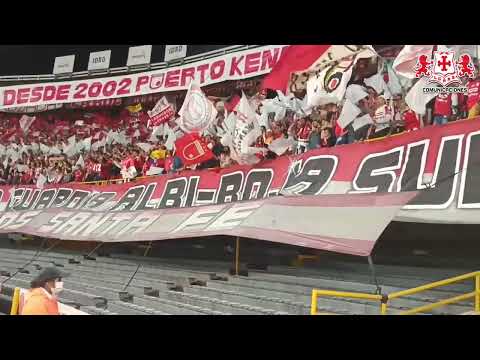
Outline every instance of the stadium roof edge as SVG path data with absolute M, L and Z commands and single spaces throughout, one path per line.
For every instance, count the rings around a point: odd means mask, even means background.
M 27 82 L 40 83 L 46 81 L 62 81 L 81 78 L 91 78 L 122 74 L 129 74 L 153 70 L 167 68 L 184 64 L 187 64 L 227 54 L 258 47 L 263 45 L 234 45 L 232 46 L 188 57 L 170 62 L 163 62 L 130 67 L 126 66 L 107 69 L 99 71 L 82 71 L 64 75 L 45 74 L 33 75 L 14 75 L 0 76 L 0 86 L 5 86 L 21 84 Z

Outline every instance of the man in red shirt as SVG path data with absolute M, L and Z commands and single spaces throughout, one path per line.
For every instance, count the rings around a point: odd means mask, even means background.
M 100 166 L 100 175 L 102 180 L 110 180 L 113 166 L 113 161 L 105 156 L 104 155 L 101 163 Z
M 306 121 L 306 120 L 302 118 L 297 121 L 297 123 L 295 126 L 295 132 L 297 139 L 298 143 L 297 148 L 297 154 L 300 154 L 306 151 L 308 148 L 309 139 L 312 128 L 310 122 L 311 121 Z
M 454 112 L 454 108 L 458 103 L 457 99 L 457 94 L 438 94 L 435 100 L 433 115 L 434 115 L 433 121 L 433 125 L 442 125 L 446 124 L 453 114 Z
M 468 95 L 467 103 L 468 113 L 468 118 L 470 119 L 480 115 L 480 78 L 477 64 L 475 67 L 475 74 L 476 74 L 475 78 L 469 81 L 467 85 Z
M 407 131 L 411 131 L 416 130 L 420 128 L 420 122 L 419 115 L 417 114 L 407 106 L 406 111 L 402 114 L 402 118 L 404 123 L 405 130 Z
M 82 182 L 84 178 L 84 175 L 83 170 L 78 167 L 76 167 L 76 170 L 74 172 L 74 181 L 77 182 Z

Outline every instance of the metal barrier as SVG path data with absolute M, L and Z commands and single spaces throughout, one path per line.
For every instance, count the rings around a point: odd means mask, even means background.
M 435 282 L 414 288 L 393 293 L 388 295 L 388 300 L 391 300 L 429 290 L 436 288 L 453 284 L 470 279 L 474 279 L 475 283 L 475 291 L 450 298 L 427 305 L 414 308 L 399 314 L 402 315 L 410 315 L 424 312 L 443 306 L 474 298 L 475 298 L 474 305 L 474 311 L 480 314 L 480 271 L 470 273 Z
M 318 315 L 317 311 L 318 297 L 321 296 L 327 296 L 348 298 L 355 299 L 362 299 L 372 301 L 377 301 L 382 302 L 383 297 L 382 295 L 370 294 L 366 293 L 348 292 L 328 290 L 324 290 L 314 289 L 312 290 L 311 307 L 311 315 Z M 382 310 L 383 312 L 383 305 Z
M 474 279 L 475 283 L 475 291 L 438 301 L 434 303 L 414 308 L 400 313 L 399 315 L 409 315 L 421 313 L 443 306 L 456 303 L 473 298 L 475 298 L 474 303 L 474 312 L 480 315 L 480 271 L 474 272 L 431 283 L 410 289 L 396 292 L 386 295 L 380 295 L 364 293 L 349 292 L 326 290 L 313 289 L 311 301 L 311 315 L 317 315 L 318 296 L 325 296 L 340 297 L 354 299 L 361 299 L 380 302 L 380 313 L 387 316 L 388 308 L 388 301 L 410 295 L 457 283 L 470 279 Z

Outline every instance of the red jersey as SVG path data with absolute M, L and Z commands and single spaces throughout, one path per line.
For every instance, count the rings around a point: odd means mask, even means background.
M 464 94 L 457 94 L 458 98 L 458 111 L 461 112 L 466 112 L 467 110 L 467 106 L 468 96 Z
M 310 124 L 306 123 L 302 128 L 298 129 L 296 133 L 299 141 L 308 141 L 310 134 L 312 129 Z
M 164 170 L 167 174 L 172 168 L 173 164 L 173 157 L 169 156 L 171 157 L 166 158 L 164 164 Z
M 433 114 L 435 115 L 450 116 L 452 115 L 452 101 L 451 94 L 438 94 L 436 98 L 434 106 L 434 110 Z
M 468 94 L 467 107 L 469 111 L 474 105 L 478 103 L 480 94 L 480 79 L 475 79 L 477 80 L 472 80 L 468 82 L 467 86 Z
M 83 180 L 83 171 L 81 169 L 77 169 L 76 171 L 75 169 L 74 176 L 74 181 L 77 182 L 82 182 Z
M 420 127 L 420 122 L 419 117 L 413 110 L 409 110 L 403 114 L 403 119 L 405 124 L 405 128 L 406 130 L 410 130 L 419 129 Z
M 104 180 L 108 180 L 111 178 L 111 174 L 113 165 L 113 163 L 111 160 L 107 160 L 107 161 L 100 164 L 100 174 L 102 179 Z
M 129 157 L 122 161 L 122 167 L 128 170 L 131 166 L 135 167 L 135 164 L 133 158 L 129 156 Z
M 137 171 L 137 172 L 141 172 L 142 169 L 145 161 L 143 157 L 139 156 L 141 157 L 137 157 L 132 161 L 134 161 L 134 165 Z

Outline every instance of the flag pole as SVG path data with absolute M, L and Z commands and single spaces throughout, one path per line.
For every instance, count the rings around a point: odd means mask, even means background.
M 240 243 L 240 239 L 237 235 L 236 240 L 236 247 L 235 264 L 235 273 L 237 277 L 239 274 L 239 259 Z

